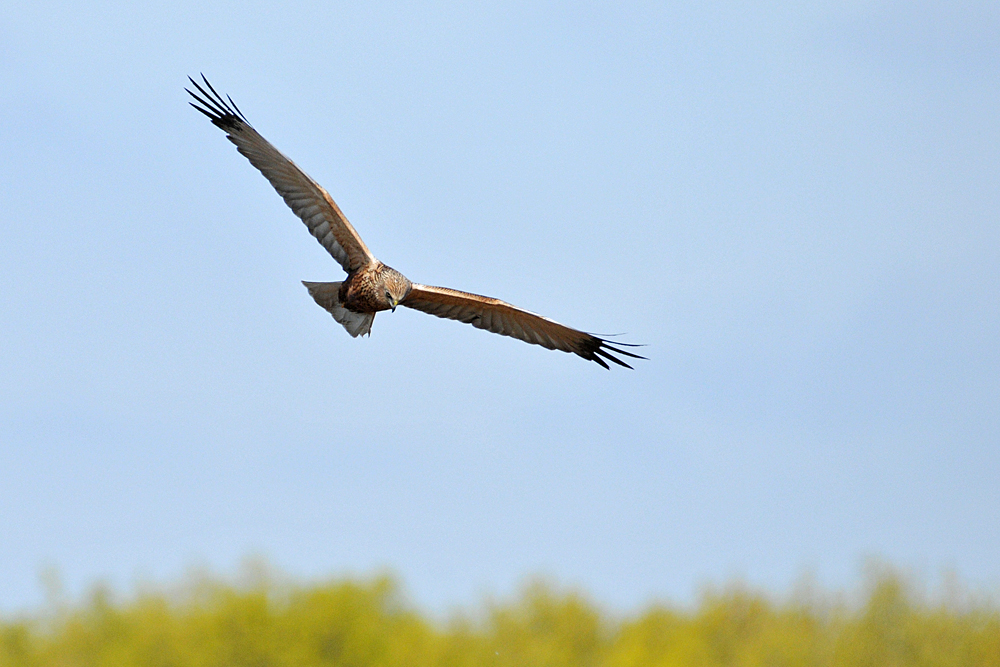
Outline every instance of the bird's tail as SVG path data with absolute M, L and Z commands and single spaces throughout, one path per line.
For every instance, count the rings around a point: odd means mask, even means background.
M 375 313 L 359 313 L 346 309 L 340 301 L 339 294 L 342 282 L 329 282 L 319 283 L 303 281 L 303 285 L 307 288 L 310 294 L 317 303 L 331 314 L 335 320 L 339 323 L 354 337 L 361 335 L 370 335 L 370 330 L 374 319 Z

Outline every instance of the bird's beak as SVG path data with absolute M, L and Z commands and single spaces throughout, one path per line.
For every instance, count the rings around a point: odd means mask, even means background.
M 397 305 L 398 305 L 398 301 L 394 299 L 390 301 L 391 307 L 391 312 L 394 312 Z

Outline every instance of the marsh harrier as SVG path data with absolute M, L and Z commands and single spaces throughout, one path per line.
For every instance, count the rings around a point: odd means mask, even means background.
M 627 343 L 611 343 L 604 339 L 563 325 L 496 299 L 450 289 L 413 283 L 397 271 L 377 260 L 328 193 L 252 128 L 230 97 L 222 98 L 202 75 L 204 86 L 189 78 L 197 92 L 187 91 L 196 100 L 191 105 L 209 118 L 265 177 L 318 241 L 339 263 L 348 274 L 341 282 L 303 282 L 313 299 L 354 337 L 369 334 L 376 313 L 401 305 L 440 317 L 471 324 L 475 327 L 555 350 L 570 352 L 609 368 L 606 360 L 631 369 L 618 355 L 639 359 L 645 358 L 622 349 Z

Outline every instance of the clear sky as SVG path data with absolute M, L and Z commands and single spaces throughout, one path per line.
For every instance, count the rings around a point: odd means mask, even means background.
M 55 567 L 72 595 L 101 578 L 125 590 L 137 581 L 173 582 L 193 565 L 232 573 L 243 556 L 259 555 L 298 578 L 397 571 L 415 602 L 431 610 L 469 604 L 539 573 L 586 589 L 601 603 L 629 609 L 655 598 L 689 601 L 703 584 L 737 578 L 781 592 L 807 571 L 826 587 L 849 587 L 872 554 L 931 577 L 949 568 L 974 587 L 1000 583 L 1000 6 L 996 2 L 546 3 L 54 2 L 7 0 L 0 13 L 0 612 L 29 608 L 43 600 L 39 571 Z M 299 280 L 339 280 L 344 274 L 222 133 L 187 105 L 186 77 L 201 72 L 233 98 L 257 129 L 330 191 L 376 255 L 414 280 L 495 296 L 576 327 L 649 345 L 635 370 L 612 369 L 405 309 L 376 317 L 371 338 L 353 339 L 311 300 Z

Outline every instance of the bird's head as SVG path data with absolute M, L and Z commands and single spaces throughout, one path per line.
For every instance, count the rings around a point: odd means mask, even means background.
M 408 296 L 411 290 L 412 286 L 411 282 L 401 274 L 393 269 L 387 267 L 383 277 L 384 296 L 387 307 L 394 312 L 396 306 Z

